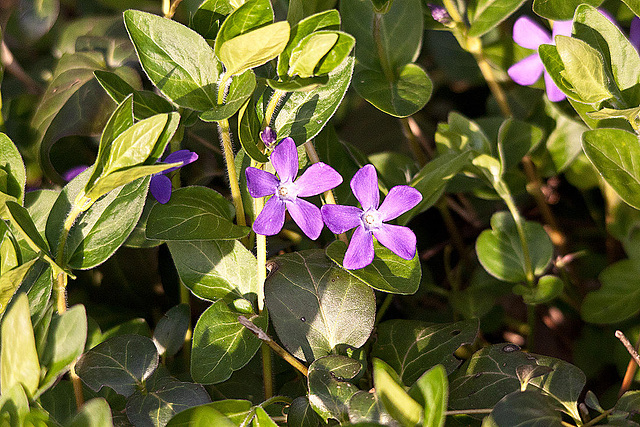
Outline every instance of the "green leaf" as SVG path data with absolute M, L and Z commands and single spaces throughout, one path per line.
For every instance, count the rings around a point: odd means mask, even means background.
M 297 47 L 304 38 L 309 36 L 316 31 L 323 30 L 338 30 L 341 22 L 339 12 L 333 9 L 311 15 L 301 20 L 297 24 L 292 26 L 290 32 L 290 38 L 285 48 L 278 57 L 277 72 L 278 76 L 283 76 L 287 75 L 290 68 L 290 59 L 292 51 Z M 291 5 L 289 11 L 291 14 Z
M 589 159 L 607 182 L 625 202 L 640 210 L 640 169 L 636 165 L 636 159 L 640 158 L 640 146 L 635 135 L 620 129 L 598 129 L 584 132 L 583 137 L 583 148 Z
M 318 427 L 320 424 L 320 418 L 311 405 L 307 396 L 302 396 L 296 398 L 291 402 L 287 416 L 287 422 L 289 427 Z M 348 412 L 351 412 L 350 407 Z
M 190 325 L 191 316 L 190 309 L 188 304 L 181 304 L 169 309 L 158 322 L 153 335 L 153 340 L 157 347 L 160 355 L 173 356 L 180 350 L 185 341 L 185 336 Z
M 542 425 L 552 427 L 560 427 L 566 425 L 562 420 L 562 416 L 560 411 L 558 411 L 558 404 L 551 398 L 536 390 L 528 390 L 523 392 L 519 391 L 511 393 L 506 396 L 496 404 L 491 413 L 492 417 L 498 426 L 515 425 L 526 427 L 530 427 Z
M 4 313 L 8 306 L 9 301 L 14 297 L 16 291 L 20 286 L 31 268 L 38 261 L 37 257 L 4 273 L 0 277 L 0 314 Z
M 471 37 L 479 37 L 485 34 L 502 22 L 522 6 L 525 0 L 479 0 L 471 3 L 475 6 L 473 12 L 469 11 L 469 20 L 471 24 L 468 34 Z
M 569 98 L 579 101 L 584 102 L 579 94 L 574 89 L 565 71 L 565 66 L 561 57 L 555 45 L 541 44 L 538 50 L 540 58 L 543 63 L 545 68 L 558 88 Z
M 449 409 L 470 409 L 491 408 L 507 394 L 520 389 L 520 381 L 517 374 L 517 368 L 524 365 L 543 366 L 551 368 L 550 373 L 531 379 L 529 383 L 529 389 L 538 389 L 544 391 L 562 406 L 562 410 L 571 416 L 576 420 L 580 420 L 577 402 L 586 381 L 584 373 L 578 368 L 559 359 L 522 352 L 518 346 L 513 344 L 497 344 L 485 348 L 475 353 L 461 368 L 451 375 L 450 382 Z
M 581 317 L 588 322 L 606 324 L 618 323 L 635 315 L 640 309 L 640 290 L 638 278 L 638 269 L 634 261 L 628 259 L 614 263 L 603 270 L 598 277 L 602 288 L 587 294 L 581 307 Z
M 585 103 L 592 104 L 598 103 L 612 98 L 613 96 L 609 88 L 609 79 L 605 70 L 604 60 L 601 53 L 581 40 L 560 35 L 556 37 L 556 48 L 565 68 L 563 75 L 571 84 L 575 91 Z
M 80 206 L 86 210 L 87 205 L 91 205 L 94 201 L 99 199 L 104 195 L 125 185 L 130 184 L 141 178 L 149 177 L 152 175 L 160 173 L 172 167 L 180 166 L 179 163 L 166 164 L 161 162 L 160 164 L 141 166 L 135 166 L 110 173 L 106 176 L 99 179 L 84 196 L 76 198 L 75 206 L 84 201 L 86 202 Z M 143 178 L 142 182 L 147 182 Z
M 373 379 L 376 394 L 390 415 L 403 426 L 413 426 L 418 425 L 422 421 L 423 411 L 422 406 L 409 396 L 404 389 L 396 372 L 388 365 L 380 359 L 373 358 Z
M 76 359 L 80 357 L 84 350 L 87 337 L 87 319 L 84 306 L 77 305 L 70 308 L 62 314 L 53 316 L 46 339 L 46 345 L 41 356 L 41 365 L 46 371 L 39 390 L 37 394 L 40 394 L 51 386 L 60 377 L 67 372 Z
M 285 47 L 289 39 L 289 24 L 285 21 L 280 21 L 251 31 L 237 36 L 229 40 L 223 42 L 219 49 L 216 50 L 220 59 L 225 67 L 225 75 L 232 75 L 239 74 L 249 69 L 257 67 L 277 57 Z
M 401 225 L 405 225 L 414 217 L 418 214 L 425 211 L 436 203 L 442 195 L 449 180 L 454 177 L 457 173 L 470 163 L 471 153 L 467 151 L 460 153 L 448 153 L 440 155 L 427 163 L 410 182 L 410 185 L 418 190 L 422 195 L 422 201 L 414 208 L 399 217 L 398 222 Z
M 388 12 L 391 7 L 393 3 L 393 0 L 371 0 L 373 4 L 375 12 L 378 13 L 384 14 Z
M 309 393 L 309 402 L 316 412 L 326 422 L 331 418 L 335 419 L 342 423 L 349 420 L 347 402 L 359 389 L 349 382 L 361 371 L 362 365 L 357 361 L 344 356 L 331 355 L 316 359 L 310 366 L 308 375 Z
M 113 427 L 111 409 L 107 401 L 103 398 L 94 398 L 85 403 L 79 410 L 78 414 L 74 416 L 70 423 L 67 425 L 70 427 Z
M 115 73 L 109 71 L 97 70 L 93 73 L 100 84 L 113 100 L 119 104 L 129 95 L 133 93 L 133 109 L 135 118 L 139 120 L 148 118 L 157 114 L 174 112 L 176 110 L 169 101 L 153 92 L 136 90 L 123 79 Z
M 273 259 L 269 265 L 271 271 L 265 283 L 265 300 L 278 336 L 288 350 L 295 356 L 309 362 L 331 353 L 334 347 L 339 344 L 346 344 L 356 348 L 362 346 L 368 338 L 372 330 L 375 313 L 375 301 L 372 289 L 354 276 L 337 266 L 327 258 L 322 250 L 308 250 L 279 256 Z
M 508 212 L 498 212 L 491 217 L 491 230 L 486 230 L 481 233 L 476 242 L 476 249 L 479 261 L 488 273 L 501 280 L 513 283 L 523 282 L 527 280 L 523 250 L 515 222 Z M 543 273 L 551 261 L 553 253 L 553 245 L 548 235 L 539 223 L 528 221 L 524 222 L 524 232 L 534 274 L 539 275 Z
M 348 406 L 349 422 L 353 424 L 359 425 L 363 423 L 376 423 L 373 425 L 387 425 L 391 422 L 391 417 L 385 410 L 375 393 L 372 392 L 359 391 L 352 395 L 348 402 Z
M 233 240 L 246 236 L 249 231 L 248 227 L 237 226 L 232 223 L 235 208 L 225 198 L 214 190 L 199 186 L 192 186 L 178 189 L 173 191 L 171 199 L 165 204 L 156 203 L 152 208 L 147 221 L 146 234 L 147 238 L 152 239 L 172 241 Z
M 27 242 L 32 249 L 37 252 L 42 252 L 49 255 L 50 251 L 49 246 L 37 229 L 27 210 L 16 202 L 10 201 L 6 202 L 7 213 L 9 214 L 12 225 L 18 229 L 21 235 Z
M 138 390 L 127 399 L 126 414 L 131 423 L 136 426 L 165 426 L 173 416 L 186 409 L 196 406 L 209 403 L 211 400 L 209 395 L 202 385 L 188 382 L 181 382 L 159 368 L 154 373 L 145 383 L 146 390 Z
M 191 375 L 195 381 L 205 384 L 214 384 L 227 380 L 234 371 L 238 370 L 247 364 L 259 349 L 261 342 L 254 334 L 238 322 L 238 316 L 242 314 L 232 310 L 227 306 L 226 302 L 221 300 L 214 303 L 201 316 L 194 329 L 193 344 L 191 355 Z M 250 320 L 260 328 L 266 330 L 268 323 L 268 317 L 265 310 L 260 316 L 256 316 Z
M 238 131 L 240 142 L 245 152 L 255 161 L 261 163 L 266 163 L 269 159 L 261 150 L 264 146 L 260 137 L 261 127 L 261 123 L 256 111 L 256 104 L 252 98 L 246 104 L 242 106 L 239 112 L 238 125 Z
M 373 288 L 380 291 L 406 295 L 415 293 L 418 289 L 421 278 L 421 268 L 417 253 L 412 260 L 405 260 L 399 257 L 376 241 L 374 244 L 375 250 L 375 256 L 373 262 L 365 268 L 354 270 L 345 270 Z M 345 243 L 340 241 L 335 241 L 326 248 L 325 252 L 327 256 L 337 264 L 341 266 L 347 247 Z
M 338 40 L 338 33 L 330 31 L 317 31 L 307 36 L 292 50 L 287 74 L 291 76 L 299 76 L 303 78 L 308 78 L 315 75 L 314 70 L 319 62 L 334 46 Z
M 215 54 L 220 58 L 220 48 L 227 41 L 246 33 L 272 23 L 274 18 L 273 9 L 269 0 L 247 0 L 233 11 L 225 20 L 219 31 L 215 41 Z
M 290 78 L 287 77 L 282 80 L 277 80 L 267 79 L 267 83 L 271 88 L 285 92 L 307 91 L 312 90 L 324 85 L 328 82 L 328 75 L 321 76 L 302 79 L 298 77 Z
M 602 54 L 607 72 L 611 74 L 615 83 L 623 98 L 628 102 L 629 106 L 634 106 L 638 104 L 638 97 L 639 93 L 636 86 L 640 83 L 640 58 L 636 49 L 622 32 L 619 27 L 595 8 L 586 4 L 582 4 L 576 10 L 574 20 L 574 37 L 581 39 Z
M 57 20 L 60 9 L 60 5 L 59 0 L 44 0 L 36 2 L 18 2 L 18 21 L 20 25 L 20 29 L 25 33 L 22 35 L 31 41 L 35 41 L 46 34 L 50 30 Z
M 287 21 L 293 25 L 307 17 L 331 9 L 335 6 L 337 0 L 290 0 L 287 12 Z
M 534 0 L 533 5 L 533 11 L 537 14 L 545 18 L 552 20 L 568 20 L 573 18 L 574 12 L 578 6 L 583 3 L 589 4 L 597 8 L 604 0 Z
M 404 384 L 411 385 L 426 371 L 439 364 L 443 365 L 448 373 L 453 372 L 460 364 L 460 360 L 454 356 L 455 351 L 463 345 L 473 343 L 478 332 L 478 323 L 476 319 L 447 324 L 430 324 L 420 321 L 396 319 L 383 322 L 378 326 L 378 338 L 373 347 L 371 355 L 384 361 L 396 371 Z
M 249 400 L 235 399 L 226 399 L 224 400 L 218 400 L 208 404 L 200 406 L 200 408 L 208 407 L 214 409 L 230 419 L 234 424 L 236 426 L 240 425 L 252 411 L 253 404 Z M 187 410 L 187 412 L 195 411 L 195 408 Z
M 237 424 L 232 421 L 224 415 L 209 405 L 196 406 L 198 407 L 185 410 L 179 413 L 170 420 L 166 425 L 168 427 L 205 427 L 214 425 L 218 427 L 237 427 Z
M 528 286 L 518 285 L 514 286 L 513 291 L 515 293 L 522 296 L 525 303 L 528 304 L 533 305 L 546 303 L 551 301 L 560 295 L 564 288 L 564 282 L 558 277 L 551 275 L 546 275 L 541 277 L 535 287 L 532 288 Z
M 73 224 L 64 248 L 64 262 L 73 269 L 90 269 L 105 261 L 124 243 L 139 219 L 145 203 L 149 179 L 142 178 L 111 192 L 93 204 L 84 212 L 78 218 Z M 84 172 L 70 182 L 61 192 L 51 210 L 46 227 L 46 236 L 51 248 L 58 248 L 58 240 L 60 236 L 60 231 L 72 207 L 72 202 L 83 189 L 89 176 L 89 170 Z
M 40 374 L 40 366 L 36 349 L 33 329 L 30 318 L 28 298 L 25 294 L 20 294 L 2 319 L 1 330 L 0 363 L 0 386 L 2 390 L 9 390 L 17 384 L 22 384 L 29 396 L 33 396 L 39 384 Z
M 548 101 L 546 112 L 556 120 L 555 127 L 547 138 L 546 145 L 554 165 L 557 172 L 561 172 L 567 169 L 572 163 L 582 152 L 582 133 L 588 129 L 583 123 L 568 116 L 552 103 Z
M 275 119 L 273 127 L 279 138 L 292 137 L 299 146 L 312 139 L 319 133 L 336 111 L 345 95 L 350 83 L 354 65 L 354 57 L 349 57 L 328 75 L 329 79 L 326 84 L 309 91 L 297 91 L 287 95 Z
M 519 164 L 523 157 L 536 147 L 542 141 L 543 135 L 543 131 L 538 127 L 525 122 L 514 119 L 506 119 L 500 127 L 498 137 L 498 150 L 502 166 L 503 173 L 507 170 L 514 168 Z
M 26 174 L 25 167 L 20 154 L 18 150 L 9 137 L 3 133 L 0 133 L 0 172 L 6 174 L 0 182 L 0 193 L 13 197 L 22 205 L 24 198 L 24 191 L 26 183 Z M 0 218 L 6 218 L 5 214 L 3 214 L 4 206 L 0 205 Z
M 149 378 L 158 365 L 158 354 L 152 340 L 139 335 L 120 335 L 103 342 L 85 353 L 78 362 L 75 369 L 77 374 L 88 387 L 97 392 L 104 386 L 108 386 L 119 394 L 129 398 L 135 391 L 143 386 L 143 382 Z
M 253 301 L 257 292 L 256 257 L 237 240 L 231 241 L 191 241 L 187 242 L 169 241 L 168 245 L 182 283 L 200 298 L 214 301 L 223 298 L 230 301 L 240 298 L 247 298 Z
M 448 123 L 439 123 L 435 138 L 436 143 L 439 152 L 445 152 L 452 151 L 458 153 L 471 150 L 478 154 L 482 154 L 493 155 L 493 150 L 492 145 L 481 127 L 474 121 L 454 111 L 449 113 L 448 118 Z
M 253 70 L 247 70 L 241 74 L 233 76 L 222 105 L 216 105 L 215 108 L 203 112 L 198 116 L 204 121 L 210 122 L 227 119 L 237 112 L 252 94 L 256 86 L 256 78 Z
M 278 427 L 278 425 L 273 421 L 262 407 L 258 406 L 255 409 L 255 417 L 253 421 L 253 427 Z
M 637 15 L 635 16 L 640 16 L 640 1 L 638 0 L 622 0 L 624 4 L 625 4 Z
M 218 79 L 221 72 L 221 66 L 209 44 L 196 32 L 175 21 L 144 12 L 128 9 L 124 14 L 124 21 L 143 69 L 149 78 L 160 91 L 179 106 L 199 111 L 206 111 L 216 106 L 218 97 Z
M 427 427 L 443 427 L 445 422 L 448 396 L 448 386 L 447 373 L 442 365 L 437 365 L 424 374 L 417 380 L 416 385 L 420 390 L 424 398 L 424 418 L 423 425 Z

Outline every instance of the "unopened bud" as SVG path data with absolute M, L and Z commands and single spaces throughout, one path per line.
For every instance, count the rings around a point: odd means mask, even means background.
M 260 132 L 260 137 L 261 139 L 267 147 L 274 143 L 276 141 L 277 135 L 275 131 L 271 127 L 267 126 L 264 130 Z
M 452 21 L 451 17 L 445 8 L 441 6 L 432 4 L 426 5 L 430 8 L 432 17 L 434 20 L 446 26 L 450 25 Z

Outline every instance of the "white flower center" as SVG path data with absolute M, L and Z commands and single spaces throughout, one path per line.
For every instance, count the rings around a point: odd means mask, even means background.
M 374 209 L 370 209 L 362 214 L 361 218 L 362 224 L 366 230 L 375 229 L 379 227 L 382 223 L 379 212 Z
M 369 213 L 365 215 L 364 220 L 368 225 L 370 225 L 374 224 L 376 219 L 374 215 L 370 213 Z
M 281 197 L 287 197 L 289 193 L 288 187 L 282 186 L 278 188 L 278 195 Z
M 287 201 L 291 201 L 295 200 L 297 196 L 297 193 L 294 182 L 288 182 L 286 183 L 281 183 L 278 187 L 276 191 L 277 196 L 282 200 Z

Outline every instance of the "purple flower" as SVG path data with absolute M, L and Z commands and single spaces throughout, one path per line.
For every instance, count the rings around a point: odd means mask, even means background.
M 86 165 L 79 165 L 73 167 L 62 174 L 62 178 L 67 182 L 70 181 L 78 175 L 87 169 L 89 167 Z
M 525 48 L 536 50 L 542 44 L 554 44 L 556 35 L 571 36 L 572 21 L 555 21 L 553 25 L 553 32 L 551 37 L 548 32 L 530 18 L 526 16 L 522 16 L 516 20 L 513 29 L 513 40 L 519 45 Z M 566 97 L 562 91 L 557 87 L 550 76 L 544 68 L 538 53 L 537 52 L 514 64 L 508 70 L 508 74 L 515 83 L 522 85 L 532 85 L 539 79 L 540 75 L 544 73 L 544 77 L 547 95 L 550 101 L 557 102 L 564 100 Z
M 260 132 L 260 137 L 266 147 L 268 147 L 276 141 L 277 137 L 276 131 L 271 128 L 272 127 L 267 126 L 264 130 Z
M 198 156 L 197 153 L 186 150 L 179 150 L 170 154 L 164 159 L 163 163 L 182 163 L 181 165 L 170 168 L 160 173 L 153 175 L 150 182 L 150 190 L 152 195 L 159 203 L 164 204 L 170 200 L 172 188 L 172 184 L 170 179 L 166 174 L 178 169 L 197 160 Z
M 636 17 L 634 17 L 631 23 L 630 32 L 630 41 L 632 44 L 636 49 L 636 50 L 640 51 L 640 18 Z
M 441 6 L 429 3 L 427 5 L 431 12 L 432 18 L 436 21 L 446 26 L 451 25 L 452 20 L 449 14 L 445 8 Z
M 342 176 L 331 167 L 321 162 L 313 164 L 296 180 L 298 169 L 298 155 L 295 143 L 292 138 L 285 138 L 276 147 L 270 157 L 271 162 L 277 173 L 278 177 L 271 173 L 252 167 L 248 167 L 245 172 L 250 195 L 255 198 L 273 195 L 266 203 L 253 224 L 253 229 L 257 234 L 266 235 L 276 235 L 282 228 L 285 221 L 285 208 L 299 227 L 310 239 L 314 240 L 318 238 L 323 227 L 322 217 L 319 208 L 313 204 L 300 198 L 314 196 L 329 190 L 339 185 L 342 181 Z
M 373 235 L 383 245 L 402 258 L 409 260 L 415 256 L 416 250 L 416 238 L 414 234 L 409 228 L 385 223 L 396 218 L 416 206 L 422 199 L 421 193 L 413 187 L 402 185 L 392 187 L 381 206 L 379 202 L 379 195 L 377 174 L 373 165 L 367 164 L 355 174 L 350 183 L 352 191 L 361 205 L 362 209 L 353 206 L 333 205 L 323 205 L 322 210 L 322 216 L 326 225 L 332 232 L 339 234 L 356 227 L 345 255 L 343 266 L 347 269 L 357 269 L 362 268 L 370 264 L 374 259 Z

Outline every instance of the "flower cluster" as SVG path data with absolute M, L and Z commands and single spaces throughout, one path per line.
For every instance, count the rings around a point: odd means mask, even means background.
M 343 180 L 340 174 L 331 167 L 321 162 L 313 164 L 297 180 L 298 164 L 298 156 L 295 142 L 290 138 L 285 138 L 273 150 L 270 160 L 278 176 L 252 166 L 246 169 L 247 186 L 252 197 L 256 198 L 260 197 L 271 196 L 253 224 L 253 229 L 257 234 L 268 235 L 277 234 L 283 228 L 286 209 L 294 221 L 308 237 L 314 240 L 318 238 L 325 223 L 333 233 L 340 234 L 355 228 L 352 238 L 344 258 L 343 265 L 345 269 L 360 269 L 370 264 L 374 257 L 373 236 L 381 244 L 402 258 L 408 260 L 414 258 L 416 251 L 416 237 L 409 228 L 385 223 L 396 218 L 416 206 L 422 199 L 420 192 L 414 188 L 402 185 L 393 187 L 381 205 L 379 199 L 378 181 L 375 168 L 370 164 L 363 167 L 355 174 L 350 183 L 352 191 L 362 207 L 327 204 L 320 209 L 313 204 L 300 198 L 313 196 L 332 189 L 341 184 Z

